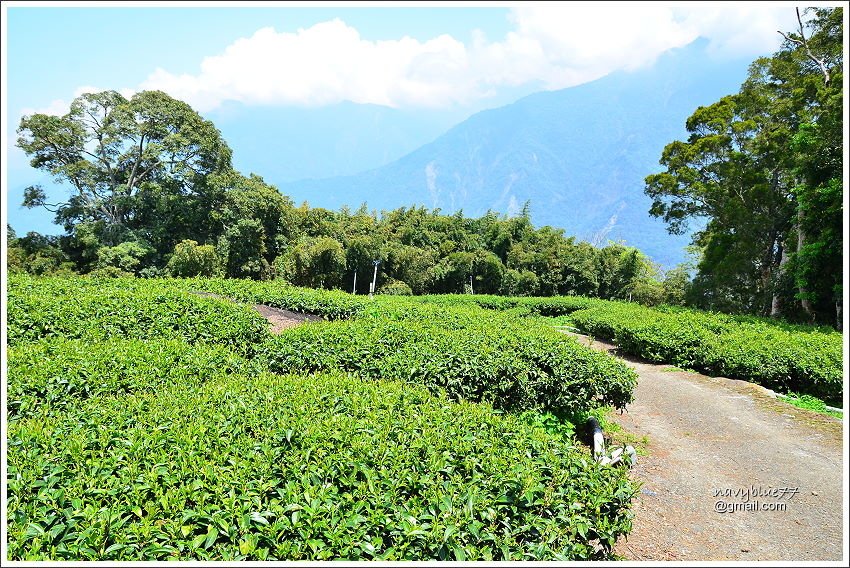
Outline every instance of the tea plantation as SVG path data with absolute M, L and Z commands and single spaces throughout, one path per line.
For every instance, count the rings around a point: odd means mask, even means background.
M 321 559 L 448 560 L 614 559 L 613 544 L 631 530 L 631 503 L 636 491 L 623 469 L 599 466 L 571 435 L 572 426 L 599 409 L 624 407 L 631 402 L 636 376 L 625 364 L 553 330 L 554 317 L 635 355 L 837 401 L 843 395 L 841 335 L 828 330 L 672 308 L 654 308 L 578 297 L 518 298 L 483 296 L 367 297 L 263 282 L 213 279 L 155 280 L 12 277 L 8 288 L 7 367 L 8 554 L 14 560 L 317 560 Z M 302 325 L 274 335 L 252 304 L 322 315 L 327 321 Z
M 385 559 L 518 560 L 611 558 L 614 542 L 631 529 L 630 504 L 636 490 L 623 469 L 598 466 L 583 446 L 532 417 L 552 412 L 565 419 L 604 405 L 622 406 L 629 402 L 636 377 L 628 368 L 540 325 L 473 305 L 441 305 L 296 289 L 278 284 L 221 281 L 14 277 L 9 280 L 7 403 L 8 555 L 15 560 L 224 560 Z M 265 321 L 250 307 L 211 294 L 315 313 L 343 321 L 307 324 L 272 337 Z

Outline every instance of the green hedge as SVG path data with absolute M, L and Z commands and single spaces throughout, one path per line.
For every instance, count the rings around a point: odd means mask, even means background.
M 435 307 L 408 305 L 395 301 L 391 309 L 385 304 L 353 321 L 309 325 L 287 330 L 278 337 L 270 339 L 257 353 L 273 372 L 313 372 L 337 369 L 354 372 L 368 378 L 393 379 L 426 386 L 434 392 L 444 391 L 453 398 L 489 402 L 501 409 L 514 410 L 540 409 L 560 414 L 573 414 L 601 405 L 623 406 L 631 401 L 636 378 L 634 372 L 621 362 L 583 346 L 573 340 L 544 327 L 492 315 L 488 317 L 478 308 L 448 310 Z
M 461 306 L 476 305 L 486 309 L 498 311 L 515 310 L 519 313 L 535 314 L 545 316 L 556 316 L 565 315 L 577 310 L 590 308 L 605 301 L 601 300 L 579 296 L 533 297 L 509 297 L 493 295 L 465 295 L 448 294 L 444 295 L 435 295 L 419 296 L 413 299 L 420 302 L 451 308 Z
M 360 378 L 335 374 L 300 377 L 263 374 L 256 376 L 227 375 L 198 384 L 176 384 L 158 391 L 94 398 L 56 414 L 42 408 L 8 424 L 8 557 L 13 560 L 302 560 L 306 559 L 467 560 L 607 559 L 613 545 L 631 526 L 629 504 L 635 492 L 623 469 L 598 466 L 586 453 L 512 415 L 497 415 L 488 406 L 454 402 L 429 394 L 425 389 L 391 381 L 363 382 Z
M 268 335 L 268 323 L 253 308 L 228 301 L 194 294 L 178 288 L 167 281 L 126 278 L 109 279 L 81 278 L 39 278 L 16 276 L 9 278 L 7 341 L 9 345 L 57 336 L 95 341 L 116 337 L 138 339 L 181 339 L 190 343 L 214 343 L 230 346 L 242 352 L 248 352 Z
M 255 281 L 224 279 L 200 279 L 192 279 L 171 281 L 171 285 L 187 289 L 212 293 L 246 302 L 261 304 L 297 312 L 317 314 L 331 320 L 348 319 L 358 314 L 370 302 L 367 298 L 340 291 L 303 288 L 292 286 L 281 280 L 265 281 Z
M 94 397 L 118 396 L 134 393 L 155 392 L 174 384 L 197 385 L 221 375 L 249 370 L 249 363 L 222 346 L 192 346 L 178 340 L 160 340 L 150 341 L 115 339 L 95 343 L 61 338 L 52 338 L 32 343 L 25 343 L 9 348 L 7 374 L 7 416 L 12 420 L 29 417 L 38 412 L 55 413 Z
M 680 309 L 665 311 L 611 302 L 594 308 L 574 312 L 570 317 L 579 328 L 596 337 L 613 341 L 624 351 L 653 361 L 664 362 L 713 374 L 755 382 L 782 392 L 794 391 L 814 395 L 840 405 L 843 394 L 842 361 L 842 335 L 827 329 L 790 325 L 753 318 L 744 318 Z

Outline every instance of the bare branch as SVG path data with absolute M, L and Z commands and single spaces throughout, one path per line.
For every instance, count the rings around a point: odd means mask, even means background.
M 799 8 L 796 8 L 796 12 L 800 34 L 800 39 L 795 38 L 788 35 L 781 31 L 778 31 L 785 39 L 803 47 L 804 48 L 809 59 L 819 66 L 825 78 L 825 85 L 829 85 L 831 77 L 824 61 L 824 60 L 817 58 L 812 52 L 805 37 L 804 28 L 801 17 Z

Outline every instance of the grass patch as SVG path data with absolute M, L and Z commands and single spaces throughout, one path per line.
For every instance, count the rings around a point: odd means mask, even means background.
M 778 395 L 779 400 L 796 407 L 805 409 L 830 416 L 839 419 L 843 418 L 843 413 L 829 409 L 824 401 L 816 397 L 809 395 L 793 393 L 788 393 L 788 395 Z

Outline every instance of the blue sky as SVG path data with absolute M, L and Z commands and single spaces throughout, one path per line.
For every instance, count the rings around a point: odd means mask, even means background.
M 9 188 L 46 178 L 30 168 L 23 153 L 14 146 L 16 125 L 22 115 L 39 112 L 63 115 L 72 99 L 87 90 L 117 89 L 128 95 L 143 89 L 160 89 L 189 103 L 203 115 L 233 100 L 249 106 L 319 107 L 349 101 L 410 109 L 464 109 L 470 112 L 508 102 L 531 91 L 571 87 L 618 70 L 651 66 L 660 54 L 704 36 L 710 40 L 709 49 L 718 57 L 767 55 L 779 46 L 777 30 L 793 28 L 793 7 L 741 2 L 690 6 L 661 4 L 587 3 L 583 4 L 481 7 L 358 7 L 353 6 L 173 7 L 159 2 L 147 7 L 128 7 L 118 4 L 107 7 L 59 6 L 4 2 L 5 139 L 4 198 L 9 197 Z M 21 228 L 45 230 L 45 215 L 28 217 L 13 206 L 15 219 L 31 218 Z

